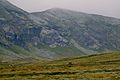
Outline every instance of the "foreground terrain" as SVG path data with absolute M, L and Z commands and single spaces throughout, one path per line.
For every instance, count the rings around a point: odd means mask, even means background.
M 114 53 L 100 54 L 87 56 L 72 58 L 65 58 L 61 60 L 47 61 L 42 60 L 40 61 L 35 60 L 30 62 L 31 61 L 26 60 L 20 61 L 15 61 L 7 63 L 8 62 L 1 62 L 0 67 L 0 80 L 120 80 L 120 53 L 118 52 Z

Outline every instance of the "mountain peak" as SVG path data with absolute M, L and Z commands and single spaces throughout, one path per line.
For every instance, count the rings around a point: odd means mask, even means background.
M 8 1 L 6 0 L 0 0 L 0 8 L 4 8 L 6 11 L 6 9 L 9 10 L 13 10 L 22 12 L 24 12 L 22 13 L 27 12 L 23 10 L 14 5 Z M 0 12 L 2 12 L 1 10 Z
M 57 8 L 52 8 L 50 9 L 47 10 L 67 10 L 69 9 Z
M 68 11 L 75 12 L 72 10 L 61 8 L 52 8 L 45 11 L 64 11 L 64 12 Z
M 52 8 L 42 12 L 42 13 L 55 13 L 55 14 L 77 14 L 77 15 L 81 15 L 81 16 L 88 15 L 87 13 L 81 12 L 80 11 L 74 11 L 75 10 L 65 9 L 65 8 Z M 34 13 L 39 13 L 39 12 L 34 12 Z M 40 12 L 41 13 L 41 12 Z

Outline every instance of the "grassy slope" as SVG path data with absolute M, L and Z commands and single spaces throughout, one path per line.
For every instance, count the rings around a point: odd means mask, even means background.
M 0 47 L 0 60 L 5 61 L 9 61 L 13 60 L 20 59 L 27 57 L 31 56 L 30 55 L 30 54 L 31 53 L 26 50 L 20 47 L 15 45 L 12 45 L 8 48 Z
M 118 52 L 119 53 L 114 53 L 102 54 L 86 56 L 73 58 L 67 58 L 60 60 L 51 61 L 47 62 L 41 61 L 36 61 L 32 63 L 26 64 L 18 64 L 18 62 L 14 62 L 12 66 L 8 66 L 8 63 L 3 63 L 0 67 L 0 80 L 120 80 L 120 53 Z M 9 64 L 11 64 L 10 62 Z
M 72 45 L 70 45 L 67 47 L 62 47 L 58 46 L 54 48 L 52 48 L 46 45 L 39 45 L 38 47 L 41 49 L 45 49 L 50 51 L 53 52 L 54 52 L 62 57 L 66 57 L 67 55 L 67 57 L 69 56 L 73 56 L 86 55 L 78 49 Z

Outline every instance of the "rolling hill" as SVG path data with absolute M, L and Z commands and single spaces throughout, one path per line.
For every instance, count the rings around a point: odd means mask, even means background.
M 120 78 L 120 53 L 106 53 L 102 54 L 92 55 L 79 57 L 65 58 L 60 60 L 48 61 L 35 61 L 28 63 L 27 61 L 27 64 L 24 60 L 22 61 L 16 61 L 8 63 L 2 63 L 2 65 L 0 65 L 0 80 L 35 80 L 119 80 Z

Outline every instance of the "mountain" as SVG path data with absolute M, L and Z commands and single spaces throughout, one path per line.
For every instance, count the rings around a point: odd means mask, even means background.
M 73 56 L 77 56 L 96 53 L 103 52 L 119 51 L 120 49 L 120 34 L 119 36 L 120 30 L 120 20 L 114 18 L 97 15 L 78 12 L 62 9 L 56 8 L 47 10 L 42 12 L 30 13 L 27 12 L 13 5 L 6 0 L 0 0 L 0 60 L 4 60 L 23 59 L 27 58 L 34 59 L 53 59 Z
M 54 59 L 61 56 L 61 57 L 65 56 L 64 53 L 55 54 L 58 52 L 62 49 L 64 49 L 65 50 L 62 52 L 69 52 L 71 53 L 66 53 L 66 57 L 67 56 L 75 55 L 76 54 L 70 54 L 74 52 L 70 49 L 72 48 L 77 52 L 76 55 L 78 55 L 82 54 L 78 52 L 81 52 L 73 46 L 65 47 L 68 43 L 68 41 L 61 36 L 57 31 L 53 29 L 49 29 L 44 26 L 42 26 L 42 24 L 37 21 L 41 19 L 39 19 L 25 11 L 13 5 L 6 0 L 0 0 L 0 59 L 7 60 L 16 59 L 33 58 L 37 59 L 41 58 Z M 56 46 L 62 46 L 55 49 L 52 48 Z M 65 49 L 63 48 L 67 48 Z
M 120 19 L 98 15 L 92 14 L 88 14 L 80 12 L 78 12 L 62 9 L 57 8 L 53 8 L 42 12 L 36 12 L 31 14 L 35 15 L 38 18 L 40 18 L 39 22 L 40 22 L 45 26 L 49 28 L 53 29 L 57 31 L 70 42 L 77 48 L 84 53 L 91 53 L 115 51 L 119 51 L 120 49 L 120 34 L 119 36 L 120 30 Z M 45 22 L 42 22 L 43 21 Z
M 38 38 L 40 33 L 41 33 L 42 27 L 32 19 L 35 18 L 27 12 L 13 5 L 7 1 L 5 0 L 0 0 L 0 59 L 7 60 L 15 59 L 32 58 L 45 58 L 43 57 L 48 58 L 52 58 L 57 55 L 56 54 L 47 50 L 40 50 L 35 47 L 34 47 L 33 43 L 34 45 L 37 41 L 41 42 L 39 41 L 41 40 L 36 40 L 41 38 Z

